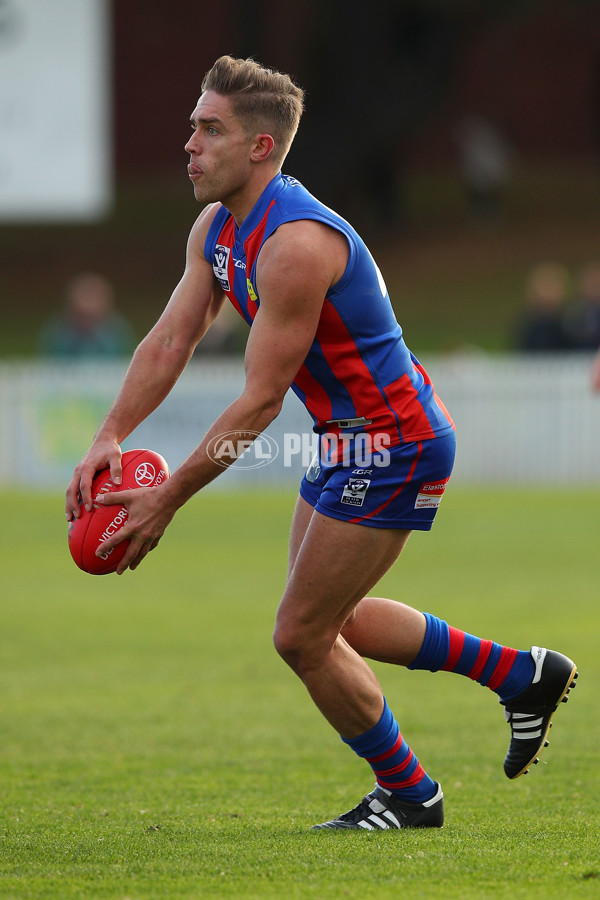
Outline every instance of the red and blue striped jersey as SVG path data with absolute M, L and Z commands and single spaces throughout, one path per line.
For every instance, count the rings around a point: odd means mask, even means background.
M 326 295 L 314 341 L 291 386 L 313 418 L 315 431 L 337 433 L 334 421 L 364 418 L 370 421 L 364 431 L 389 434 L 389 445 L 436 437 L 454 429 L 452 419 L 436 394 L 428 374 L 405 345 L 401 328 L 396 319 L 383 278 L 367 247 L 354 229 L 341 217 L 318 201 L 293 177 L 278 174 L 269 184 L 239 229 L 230 213 L 223 205 L 218 209 L 207 235 L 204 250 L 206 259 L 211 261 L 216 278 L 237 311 L 251 325 L 260 303 L 256 282 L 257 261 L 262 245 L 282 223 L 303 219 L 316 220 L 340 231 L 348 240 L 349 256 L 345 273 Z

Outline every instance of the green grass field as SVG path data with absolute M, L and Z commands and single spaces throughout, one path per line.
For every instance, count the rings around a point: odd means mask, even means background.
M 1 493 L 2 588 L 0 598 L 0 897 L 5 898 L 95 898 L 175 900 L 181 898 L 340 898 L 420 900 L 454 898 L 591 898 L 600 896 L 598 721 L 598 506 L 600 490 L 449 490 L 433 533 L 412 537 L 401 561 L 383 581 L 378 591 L 441 615 L 455 625 L 515 646 L 550 645 L 575 657 L 581 672 L 570 702 L 558 710 L 548 750 L 530 774 L 512 784 L 501 771 L 509 733 L 495 696 L 462 677 L 375 667 L 406 738 L 432 776 L 442 782 L 447 800 L 444 830 L 376 833 L 311 833 L 309 826 L 353 806 L 372 785 L 371 770 L 345 747 L 311 705 L 302 687 L 271 649 L 272 620 L 283 583 L 292 494 L 206 493 L 184 507 L 154 554 L 135 573 L 97 578 L 78 572 L 68 555 L 62 497 Z

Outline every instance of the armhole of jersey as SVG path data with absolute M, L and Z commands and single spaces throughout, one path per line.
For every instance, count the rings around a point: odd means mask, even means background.
M 205 259 L 212 264 L 217 238 L 230 214 L 228 210 L 222 205 L 215 215 L 208 230 L 203 248 Z
M 356 244 L 349 232 L 341 227 L 340 223 L 333 219 L 312 210 L 296 210 L 293 214 L 281 218 L 265 240 L 273 234 L 281 224 L 306 219 L 320 222 L 337 231 L 345 237 L 348 245 L 349 255 L 345 270 L 342 276 L 332 287 L 328 293 L 328 297 L 339 291 L 351 278 L 357 256 Z M 256 271 L 258 261 L 264 242 L 263 242 L 252 268 L 250 278 L 255 285 Z M 207 239 L 207 247 L 210 234 L 210 230 Z
M 357 257 L 357 249 L 356 244 L 350 233 L 340 227 L 336 228 L 346 239 L 349 252 L 347 265 L 340 279 L 330 288 L 329 296 L 334 295 L 343 289 L 350 280 L 353 273 Z M 328 221 L 326 224 L 330 224 Z

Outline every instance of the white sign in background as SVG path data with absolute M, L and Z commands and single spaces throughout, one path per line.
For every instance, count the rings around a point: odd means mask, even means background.
M 108 0 L 0 0 L 0 222 L 95 220 L 108 211 L 112 197 L 112 150 L 110 92 L 110 28 Z

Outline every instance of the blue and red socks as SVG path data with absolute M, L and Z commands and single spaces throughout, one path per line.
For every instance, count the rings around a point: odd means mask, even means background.
M 425 612 L 427 624 L 425 637 L 421 649 L 408 668 L 429 670 L 433 672 L 441 670 L 462 674 L 497 693 L 501 701 L 505 702 L 517 696 L 529 686 L 534 676 L 535 666 L 530 653 L 509 648 L 488 640 L 484 640 L 450 626 L 444 621 Z
M 397 722 L 384 698 L 383 713 L 378 723 L 362 735 L 352 739 L 341 739 L 370 764 L 375 774 L 377 782 L 380 786 L 407 802 L 423 803 L 434 796 L 438 787 L 427 774 L 402 736 Z
M 506 647 L 492 641 L 484 640 L 450 626 L 445 621 L 425 612 L 427 625 L 424 640 L 419 652 L 408 668 L 428 670 L 434 672 L 441 670 L 462 674 L 497 693 L 501 701 L 506 702 L 521 694 L 532 682 L 535 666 L 530 653 Z M 425 771 L 403 737 L 392 713 L 384 699 L 383 713 L 378 723 L 371 729 L 355 738 L 342 740 L 371 765 L 379 785 L 406 802 L 423 803 L 435 796 L 438 787 Z

